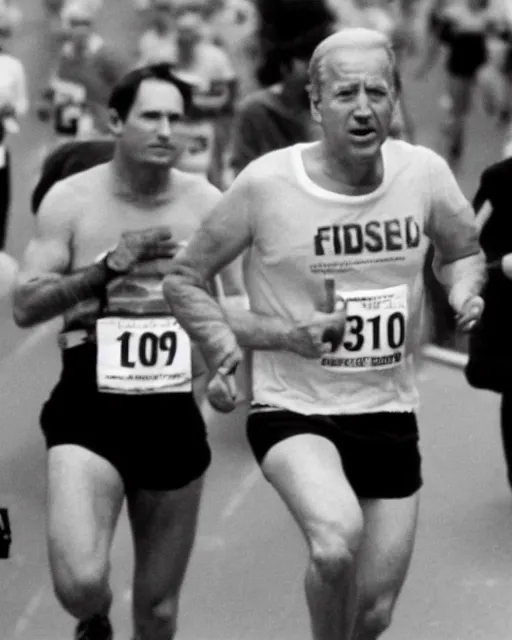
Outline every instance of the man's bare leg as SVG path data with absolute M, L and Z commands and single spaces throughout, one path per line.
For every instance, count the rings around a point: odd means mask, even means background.
M 198 479 L 181 489 L 173 491 L 148 491 L 138 490 L 128 496 L 128 510 L 133 532 L 135 549 L 135 570 L 133 596 L 133 614 L 136 640 L 172 640 L 175 634 L 180 591 L 188 564 L 195 537 L 198 512 L 202 490 L 203 480 Z
M 112 540 L 124 497 L 124 485 L 118 473 L 108 461 L 82 447 L 71 445 L 60 445 L 50 449 L 48 456 L 48 537 L 50 565 L 56 594 L 65 610 L 80 621 L 84 621 L 96 615 L 107 614 L 110 608 L 112 597 L 108 581 L 110 567 L 109 556 Z
M 392 613 L 405 579 L 413 550 L 418 515 L 419 493 L 405 499 L 369 500 L 362 503 L 365 520 L 364 534 L 358 561 L 358 577 L 360 602 L 354 640 L 376 640 L 390 625 Z
M 356 497 L 345 476 L 338 451 L 329 440 L 311 433 L 292 437 L 282 441 L 272 447 L 263 460 L 262 469 L 266 477 L 275 488 L 294 516 L 306 539 L 311 554 L 305 581 L 306 593 L 310 614 L 314 640 L 351 640 L 357 611 L 357 557 L 363 529 L 363 516 Z

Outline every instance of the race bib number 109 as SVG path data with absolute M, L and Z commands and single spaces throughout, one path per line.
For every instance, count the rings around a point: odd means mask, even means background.
M 404 360 L 408 311 L 407 285 L 403 285 L 386 289 L 348 292 L 337 292 L 347 303 L 347 315 L 342 345 L 337 351 L 322 358 L 322 366 L 328 369 L 343 372 L 356 372 L 385 369 L 398 366 Z
M 191 392 L 192 367 L 191 362 L 191 345 L 188 336 L 173 317 L 155 318 L 131 318 L 107 317 L 97 320 L 97 382 L 99 391 L 108 393 L 129 394 L 142 394 Z

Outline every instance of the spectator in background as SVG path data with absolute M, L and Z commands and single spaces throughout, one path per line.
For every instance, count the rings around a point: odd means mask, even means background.
M 11 184 L 11 164 L 8 143 L 9 135 L 17 133 L 19 129 L 19 119 L 26 114 L 29 106 L 26 75 L 22 62 L 8 52 L 8 45 L 13 33 L 13 29 L 20 19 L 16 8 L 3 2 L 0 6 L 0 250 L 4 249 L 6 240 L 10 202 Z
M 139 42 L 138 52 L 137 56 L 138 60 L 137 65 L 142 66 L 164 62 L 175 64 L 177 59 L 177 54 L 176 11 L 175 0 L 152 0 L 149 4 L 150 20 L 150 26 L 142 35 Z
M 335 29 L 336 17 L 323 1 L 315 2 L 308 0 L 257 0 L 256 4 L 259 14 L 256 36 L 259 53 L 259 63 L 256 71 L 257 79 L 262 88 L 246 97 L 238 107 L 231 138 L 228 174 L 224 182 L 230 183 L 234 174 L 238 174 L 250 162 L 267 152 L 296 143 L 316 139 L 319 135 L 310 115 L 307 89 L 308 79 L 307 72 L 309 60 L 315 47 Z
M 316 46 L 332 32 L 329 24 L 323 24 L 298 37 L 290 43 L 281 43 L 279 57 L 274 49 L 271 62 L 277 67 L 271 72 L 270 65 L 264 65 L 266 77 L 278 78 L 277 82 L 248 96 L 240 106 L 234 123 L 230 157 L 230 167 L 236 175 L 251 162 L 265 153 L 300 142 L 311 141 L 319 138 L 319 133 L 310 115 L 309 98 L 307 89 L 309 60 Z
M 178 8 L 177 24 L 177 57 L 175 71 L 178 76 L 194 87 L 193 92 L 193 108 L 187 121 L 187 125 L 190 142 L 178 165 L 182 170 L 205 175 L 215 185 L 221 188 L 224 162 L 224 155 L 237 92 L 237 78 L 234 68 L 226 51 L 211 41 L 201 7 L 190 4 Z
M 73 0 L 64 6 L 62 13 L 62 19 L 66 34 L 66 40 L 59 54 L 55 70 L 50 80 L 50 86 L 39 108 L 39 113 L 42 118 L 46 118 L 52 113 L 55 133 L 66 138 L 73 137 L 92 137 L 96 134 L 108 134 L 108 113 L 107 104 L 112 89 L 129 68 L 129 63 L 120 52 L 108 45 L 96 31 L 95 27 L 96 7 L 80 0 Z

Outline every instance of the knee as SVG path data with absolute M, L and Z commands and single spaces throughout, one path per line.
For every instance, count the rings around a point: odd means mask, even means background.
M 141 637 L 152 636 L 159 637 L 164 635 L 171 640 L 176 633 L 177 623 L 178 597 L 167 597 L 159 600 L 149 600 L 139 599 L 134 602 L 134 611 L 135 625 L 138 633 Z
M 84 615 L 83 611 L 91 609 L 91 613 L 96 613 L 97 603 L 103 603 L 108 589 L 108 577 L 106 568 L 100 563 L 93 562 L 84 563 L 79 567 L 67 570 L 65 574 L 54 581 L 54 588 L 57 597 L 66 610 L 73 614 L 78 614 L 80 618 Z
M 314 566 L 323 579 L 331 582 L 337 581 L 349 572 L 354 566 L 361 539 L 363 528 L 362 516 L 354 515 L 349 522 L 341 521 L 325 523 L 316 530 L 310 541 L 311 560 Z
M 393 608 L 394 598 L 390 596 L 381 596 L 370 602 L 364 604 L 360 617 L 359 629 L 360 637 L 373 640 L 377 638 L 388 629 L 391 623 Z

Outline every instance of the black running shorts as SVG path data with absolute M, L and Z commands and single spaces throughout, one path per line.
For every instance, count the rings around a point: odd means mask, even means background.
M 211 453 L 207 440 L 206 427 L 191 393 L 132 395 L 100 393 L 96 385 L 96 345 L 86 344 L 63 351 L 63 368 L 60 380 L 42 409 L 40 421 L 48 448 L 66 444 L 73 444 L 86 448 L 110 462 L 123 478 L 126 489 L 175 490 L 183 487 L 204 474 L 211 461 Z
M 252 450 L 260 465 L 268 451 L 276 444 L 288 438 L 303 434 L 314 434 L 330 440 L 338 450 L 347 479 L 358 497 L 364 499 L 395 499 L 408 497 L 417 492 L 422 484 L 418 429 L 416 415 L 412 412 L 390 412 L 332 416 L 304 415 L 277 409 L 272 411 L 252 412 L 248 419 L 247 434 Z

